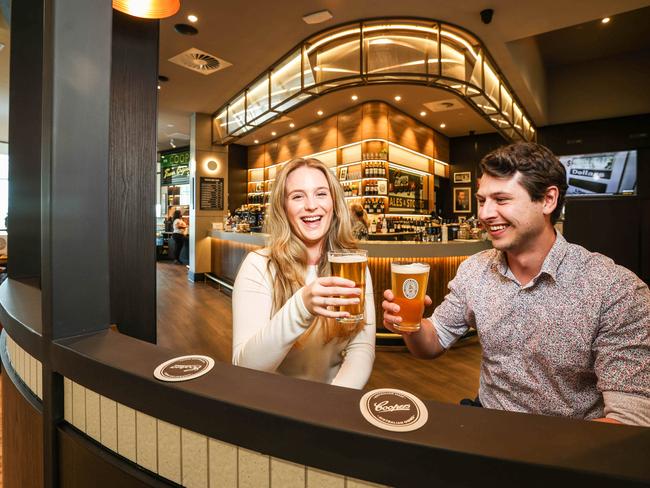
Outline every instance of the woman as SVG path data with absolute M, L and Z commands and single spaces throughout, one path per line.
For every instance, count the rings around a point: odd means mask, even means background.
M 366 275 L 365 320 L 349 324 L 336 323 L 335 319 L 350 316 L 347 312 L 335 312 L 331 307 L 358 303 L 361 290 L 350 280 L 331 276 L 326 251 L 357 248 L 350 229 L 350 219 L 341 186 L 327 167 L 317 159 L 296 159 L 287 163 L 275 181 L 265 222 L 265 230 L 269 235 L 268 246 L 262 250 L 249 253 L 242 265 L 235 282 L 233 297 L 233 364 L 294 377 L 360 389 L 365 385 L 370 375 L 374 361 L 375 317 L 372 283 L 368 270 Z
M 172 236 L 174 240 L 174 264 L 181 264 L 180 259 L 181 251 L 183 247 L 186 233 L 187 225 L 182 218 L 182 213 L 179 209 L 175 210 L 172 218 L 173 220 L 173 231 Z
M 352 219 L 352 232 L 355 238 L 359 240 L 363 240 L 367 238 L 369 229 L 369 220 L 366 212 L 362 205 L 358 203 L 354 203 L 350 206 L 350 210 Z

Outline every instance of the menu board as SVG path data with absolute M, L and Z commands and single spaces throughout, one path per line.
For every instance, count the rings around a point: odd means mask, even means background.
M 224 210 L 224 178 L 200 177 L 199 199 L 200 201 L 200 210 Z

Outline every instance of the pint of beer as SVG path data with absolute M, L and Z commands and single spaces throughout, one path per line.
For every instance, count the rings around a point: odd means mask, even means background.
M 428 282 L 429 268 L 429 264 L 419 263 L 411 263 L 407 264 L 395 263 L 391 263 L 391 286 L 394 297 L 394 302 L 400 306 L 400 310 L 399 314 L 402 318 L 402 322 L 398 324 L 394 324 L 393 327 L 401 331 L 416 331 L 420 329 L 420 324 L 424 310 L 424 300 Z
M 348 311 L 351 317 L 339 318 L 336 319 L 337 322 L 356 322 L 363 319 L 364 312 L 365 285 L 367 261 L 367 250 L 354 249 L 352 250 L 328 251 L 328 258 L 332 271 L 332 275 L 354 281 L 356 287 L 361 289 L 360 302 L 357 304 L 336 307 L 336 311 Z M 353 298 L 342 296 L 339 298 Z

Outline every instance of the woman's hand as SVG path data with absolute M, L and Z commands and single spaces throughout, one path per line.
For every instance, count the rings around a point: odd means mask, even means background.
M 308 311 L 313 314 L 331 318 L 342 318 L 351 316 L 348 312 L 340 311 L 336 311 L 327 307 L 339 307 L 345 305 L 359 304 L 360 300 L 361 288 L 355 288 L 355 282 L 350 280 L 332 276 L 318 278 L 308 285 L 303 288 L 302 293 L 303 302 Z
M 402 317 L 398 315 L 400 311 L 400 306 L 393 302 L 394 296 L 392 290 L 388 289 L 384 291 L 384 296 L 385 300 L 382 302 L 383 314 L 383 326 L 392 332 L 399 334 L 411 334 L 411 331 L 401 331 L 394 328 L 394 325 L 402 322 Z M 425 307 L 432 304 L 431 298 L 427 295 L 425 295 L 424 303 Z

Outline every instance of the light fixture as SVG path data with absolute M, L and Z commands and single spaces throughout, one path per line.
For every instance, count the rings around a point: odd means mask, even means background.
M 167 124 L 168 129 L 169 128 L 173 128 L 174 126 L 174 124 Z
M 324 112 L 322 110 L 318 110 L 317 113 L 318 116 L 322 116 Z
M 445 123 L 441 123 L 440 125 L 441 126 L 439 127 L 444 129 L 446 126 L 446 124 Z
M 420 116 L 424 116 L 422 117 L 426 116 L 426 112 L 425 111 L 421 111 L 420 114 Z
M 157 86 L 158 91 L 159 90 L 161 89 L 161 85 L 159 83 Z
M 254 142 L 256 144 L 260 143 L 259 142 L 259 140 L 255 139 Z
M 172 148 L 176 148 L 176 146 L 173 138 L 171 139 L 170 140 L 170 145 Z
M 289 124 L 290 129 L 291 128 L 294 128 L 295 126 L 295 125 L 293 122 Z
M 381 37 L 383 38 L 378 38 L 371 40 L 369 44 L 372 45 L 387 45 L 395 43 L 390 39 L 386 38 Z
M 356 101 L 358 98 L 358 96 L 356 95 L 352 95 L 351 97 L 352 101 Z
M 322 10 L 317 12 L 316 12 L 303 16 L 302 19 L 305 23 L 312 25 L 313 24 L 318 24 L 334 18 L 329 10 Z
M 276 136 L 277 134 L 278 133 L 274 131 L 272 132 L 271 133 L 272 136 Z
M 151 19 L 161 19 L 169 17 L 177 13 L 180 8 L 180 0 L 113 0 L 112 5 L 113 9 L 135 17 Z
M 198 21 L 198 17 L 195 15 L 191 14 L 187 16 L 187 18 L 190 22 L 194 23 Z
M 398 95 L 394 97 L 394 100 L 398 102 L 401 100 L 401 96 Z
M 611 18 L 610 17 L 606 17 L 601 20 L 601 22 L 604 24 L 606 24 L 610 22 Z
M 211 171 L 216 171 L 218 168 L 218 164 L 215 160 L 211 160 L 206 163 L 206 165 L 208 170 Z

